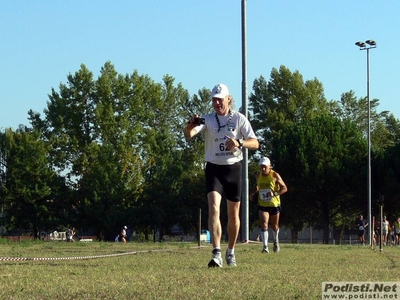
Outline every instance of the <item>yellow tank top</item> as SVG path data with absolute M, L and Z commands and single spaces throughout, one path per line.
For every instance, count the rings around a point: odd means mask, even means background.
M 275 180 L 273 176 L 274 172 L 273 170 L 270 170 L 270 172 L 267 176 L 263 176 L 262 174 L 259 175 L 257 181 L 257 185 L 259 188 L 258 204 L 261 206 L 266 207 L 276 207 L 280 206 L 280 195 L 271 197 L 266 195 L 270 195 L 269 191 L 270 192 L 278 191 L 280 189 L 279 184 L 275 183 Z
M 396 221 L 394 225 L 395 226 L 395 230 L 396 234 L 400 234 L 400 222 L 398 222 Z

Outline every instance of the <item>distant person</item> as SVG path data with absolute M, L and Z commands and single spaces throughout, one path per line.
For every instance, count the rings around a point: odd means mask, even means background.
M 357 219 L 356 225 L 358 229 L 358 234 L 359 240 L 361 245 L 365 245 L 365 230 L 368 225 L 369 225 L 367 221 L 363 218 L 363 215 L 360 215 L 358 221 Z
M 262 171 L 256 175 L 257 184 L 253 192 L 250 196 L 250 200 L 254 201 L 258 201 L 259 218 L 261 223 L 261 240 L 263 244 L 262 253 L 269 253 L 268 242 L 268 225 L 270 222 L 273 232 L 273 252 L 280 252 L 279 239 L 279 220 L 281 208 L 280 201 L 280 196 L 288 191 L 286 185 L 279 174 L 273 170 L 270 161 L 269 157 L 261 157 L 259 164 Z M 255 194 L 258 194 L 258 199 L 254 199 Z
M 395 235 L 396 240 L 395 241 L 396 245 L 399 246 L 400 244 L 400 217 L 398 217 L 396 221 L 395 221 L 393 225 L 394 225 Z
M 392 226 L 389 227 L 389 236 L 388 234 L 389 238 L 390 246 L 394 246 L 395 244 L 396 237 L 394 236 L 396 236 L 395 232 L 395 228 L 393 224 Z
M 217 84 L 212 90 L 211 96 L 214 112 L 205 115 L 200 118 L 197 114 L 191 118 L 184 131 L 185 138 L 191 138 L 203 131 L 205 138 L 206 182 L 207 196 L 209 212 L 209 219 L 208 224 L 213 246 L 212 257 L 208 264 L 208 267 L 223 267 L 223 262 L 221 252 L 221 242 L 222 230 L 220 218 L 220 208 L 222 199 L 222 195 L 226 195 L 228 221 L 227 230 L 229 240 L 226 255 L 226 261 L 228 266 L 236 266 L 236 259 L 234 250 L 240 227 L 240 220 L 239 216 L 241 195 L 242 179 L 242 163 L 243 157 L 241 149 L 246 148 L 254 150 L 258 149 L 259 143 L 250 123 L 246 117 L 239 112 L 235 111 L 231 107 L 233 100 L 226 85 L 222 84 Z
M 127 226 L 124 226 L 121 230 L 118 236 L 118 241 L 121 242 L 126 243 L 127 236 L 126 229 L 127 231 Z
M 374 225 L 374 240 L 376 245 L 379 245 L 380 241 L 380 239 L 381 231 L 380 233 L 381 224 L 380 220 L 377 218 L 375 218 Z
M 389 223 L 385 216 L 384 215 L 382 222 L 381 227 L 382 225 L 382 237 L 383 245 L 385 245 L 386 247 L 388 240 L 387 242 L 389 230 Z
M 74 242 L 75 229 L 73 226 L 71 229 L 70 227 L 67 231 L 67 235 L 66 240 L 68 242 Z

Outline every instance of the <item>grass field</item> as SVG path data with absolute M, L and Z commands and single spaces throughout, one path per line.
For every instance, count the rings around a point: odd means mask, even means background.
M 325 281 L 400 281 L 400 247 L 385 247 L 383 251 L 373 251 L 369 247 L 344 245 L 328 245 L 282 244 L 280 253 L 261 254 L 261 244 L 239 244 L 236 249 L 237 267 L 212 269 L 206 268 L 212 251 L 210 244 L 204 244 L 199 249 L 196 243 L 108 243 L 94 242 L 90 243 L 42 242 L 9 242 L 1 241 L 0 246 L 0 280 L 1 284 L 0 299 L 321 299 L 321 284 Z M 22 260 L 25 258 L 52 258 L 49 260 Z M 10 257 L 22 259 L 17 261 L 4 259 Z M 227 249 L 224 243 L 223 252 Z

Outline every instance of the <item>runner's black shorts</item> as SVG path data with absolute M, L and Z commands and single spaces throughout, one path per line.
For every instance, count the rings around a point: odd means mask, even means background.
M 230 165 L 219 165 L 207 162 L 206 167 L 206 177 L 207 195 L 209 192 L 216 191 L 221 195 L 225 194 L 227 200 L 235 202 L 240 202 L 241 197 L 242 175 L 242 163 L 240 162 Z
M 281 211 L 281 206 L 275 207 L 267 207 L 258 205 L 258 210 L 265 212 L 267 212 L 271 215 L 276 215 L 280 213 Z

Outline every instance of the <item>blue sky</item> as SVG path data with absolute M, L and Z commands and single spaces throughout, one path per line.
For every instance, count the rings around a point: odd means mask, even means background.
M 137 70 L 141 75 L 148 74 L 155 82 L 161 82 L 163 75 L 170 75 L 193 95 L 202 87 L 211 88 L 219 82 L 227 84 L 238 108 L 242 102 L 242 65 L 241 0 L 192 0 L 100 1 L 42 1 L 1 1 L 0 20 L 1 35 L 0 52 L 0 129 L 11 127 L 15 129 L 21 124 L 28 125 L 27 114 L 29 109 L 42 113 L 52 88 L 58 89 L 59 84 L 67 82 L 67 74 L 76 72 L 83 63 L 93 72 L 96 78 L 105 62 L 110 60 L 119 73 L 126 74 Z M 400 119 L 400 107 L 398 103 L 400 92 L 400 17 L 400 1 L 339 0 L 289 1 L 247 0 L 246 4 L 247 12 L 247 74 L 248 94 L 252 91 L 252 81 L 262 75 L 268 80 L 272 69 L 284 65 L 292 71 L 298 70 L 305 80 L 316 78 L 323 83 L 327 100 L 339 100 L 342 93 L 353 90 L 358 98 L 366 96 L 367 66 L 366 51 L 361 51 L 354 45 L 356 41 L 375 40 L 379 47 L 370 51 L 370 97 L 380 99 L 379 111 L 388 110 Z

